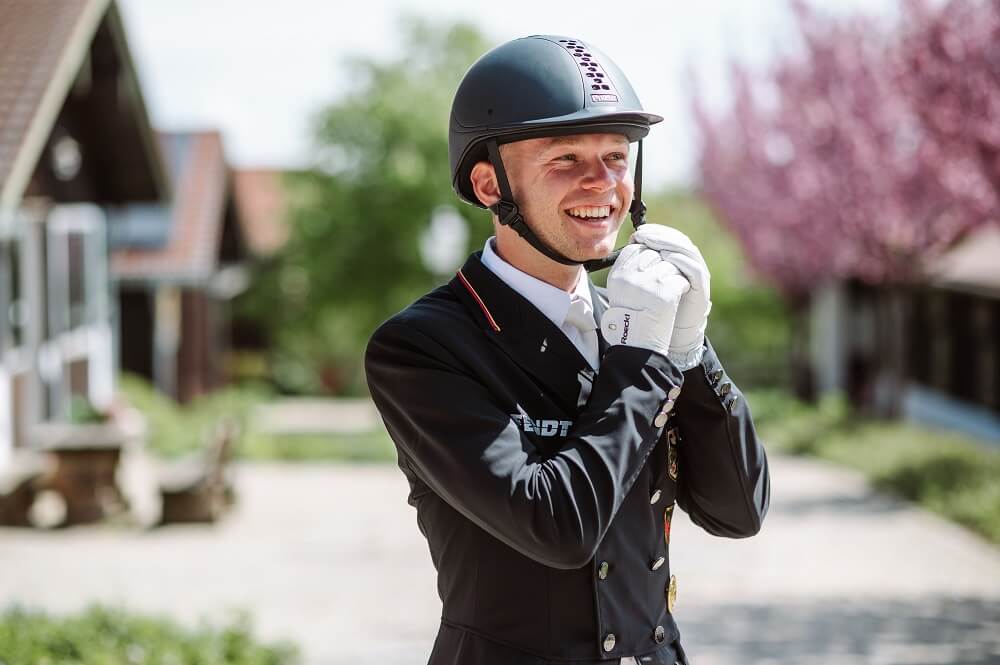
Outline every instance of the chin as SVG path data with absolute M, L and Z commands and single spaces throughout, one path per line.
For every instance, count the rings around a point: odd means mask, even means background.
M 586 261 L 605 258 L 614 251 L 614 237 L 604 241 L 584 247 L 578 247 L 573 256 L 578 260 L 586 260 Z

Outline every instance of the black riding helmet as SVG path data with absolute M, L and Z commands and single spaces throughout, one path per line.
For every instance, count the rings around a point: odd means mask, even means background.
M 568 258 L 544 244 L 526 224 L 513 197 L 498 148 L 500 144 L 531 138 L 583 133 L 620 133 L 639 143 L 635 179 L 635 195 L 630 207 L 633 224 L 637 227 L 644 222 L 645 207 L 641 199 L 642 140 L 652 124 L 662 121 L 663 117 L 644 111 L 631 85 L 617 66 L 601 52 L 581 40 L 557 36 L 537 35 L 511 41 L 491 50 L 474 63 L 461 81 L 452 104 L 449 132 L 449 149 L 453 185 L 461 199 L 480 207 L 486 208 L 472 190 L 470 176 L 473 165 L 480 161 L 490 161 L 496 170 L 502 200 L 490 208 L 504 225 L 509 225 L 536 249 L 555 261 L 568 265 L 583 265 L 589 271 L 605 268 L 613 263 L 616 253 L 606 258 L 583 262 Z

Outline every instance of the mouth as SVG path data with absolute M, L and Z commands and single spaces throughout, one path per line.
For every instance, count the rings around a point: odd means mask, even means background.
M 611 205 L 586 205 L 584 206 L 575 206 L 570 208 L 564 209 L 564 213 L 576 222 L 589 226 L 601 226 L 613 220 L 614 216 L 617 211 L 617 206 Z

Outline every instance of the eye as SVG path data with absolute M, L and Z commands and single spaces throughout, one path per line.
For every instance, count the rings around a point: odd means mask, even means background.
M 627 154 L 620 152 L 613 152 L 607 158 L 613 161 L 621 161 L 627 159 Z
M 557 161 L 562 161 L 577 162 L 577 156 L 573 153 L 567 153 L 569 154 L 562 155 L 557 158 Z

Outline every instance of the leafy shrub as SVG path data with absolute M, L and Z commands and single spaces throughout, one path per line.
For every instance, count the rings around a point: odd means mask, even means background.
M 4 665 L 294 665 L 301 662 L 298 648 L 285 640 L 274 644 L 259 644 L 252 638 L 249 615 L 242 611 L 227 625 L 215 627 L 203 623 L 196 629 L 184 628 L 165 618 L 138 615 L 122 609 L 92 605 L 80 613 L 63 617 L 52 617 L 42 612 L 15 606 L 0 613 L 0 662 Z
M 148 427 L 147 448 L 154 454 L 164 458 L 176 458 L 200 449 L 204 444 L 204 437 L 212 426 L 223 416 L 236 418 L 241 425 L 241 435 L 234 452 L 236 457 L 245 459 L 299 461 L 324 460 L 351 461 L 396 461 L 395 447 L 382 426 L 372 431 L 354 434 L 281 434 L 262 431 L 255 426 L 254 413 L 259 404 L 275 398 L 274 393 L 262 384 L 254 383 L 228 386 L 210 394 L 197 398 L 187 405 L 179 405 L 158 391 L 142 377 L 125 373 L 120 379 L 119 387 L 131 404 L 145 415 Z

